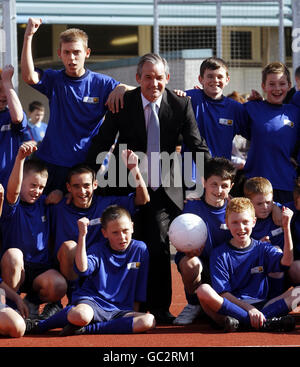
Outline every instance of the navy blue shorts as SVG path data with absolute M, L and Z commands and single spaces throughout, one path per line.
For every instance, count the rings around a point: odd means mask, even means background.
M 43 264 L 26 262 L 24 264 L 25 275 L 25 279 L 23 284 L 21 285 L 20 290 L 21 293 L 27 293 L 31 291 L 32 291 L 32 287 L 34 279 L 37 277 L 48 270 L 52 268 L 51 266 L 47 264 Z
M 101 322 L 108 321 L 119 318 L 123 317 L 127 314 L 133 312 L 133 310 L 122 310 L 116 309 L 112 311 L 106 311 L 101 308 L 97 303 L 92 300 L 84 298 L 80 299 L 78 299 L 75 304 L 75 305 L 82 304 L 86 304 L 90 306 L 92 308 L 94 313 L 93 322 Z

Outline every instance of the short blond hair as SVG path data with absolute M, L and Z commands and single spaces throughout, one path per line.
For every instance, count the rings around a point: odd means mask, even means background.
M 76 28 L 69 28 L 60 34 L 59 39 L 59 47 L 61 48 L 62 43 L 66 43 L 75 42 L 79 40 L 81 40 L 83 44 L 86 49 L 88 48 L 88 36 L 86 32 L 80 29 Z
M 243 197 L 236 197 L 229 201 L 229 202 L 226 209 L 226 220 L 228 220 L 230 214 L 233 213 L 241 213 L 246 211 L 249 210 L 253 218 L 255 218 L 255 210 L 253 205 L 250 199 Z
M 273 194 L 273 188 L 271 182 L 267 179 L 263 177 L 254 177 L 247 180 L 244 185 L 244 194 L 247 198 L 251 198 L 254 196 L 252 195 L 260 194 L 264 195 Z

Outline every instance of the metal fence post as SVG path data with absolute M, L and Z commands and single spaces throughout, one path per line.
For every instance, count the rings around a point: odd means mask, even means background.
M 13 84 L 16 91 L 18 91 L 18 64 L 17 41 L 17 33 L 16 10 L 16 0 L 3 0 L 2 8 L 3 12 L 2 11 L 3 19 L 3 28 L 5 35 L 5 39 L 6 47 L 4 55 L 4 64 L 10 64 L 14 66 Z

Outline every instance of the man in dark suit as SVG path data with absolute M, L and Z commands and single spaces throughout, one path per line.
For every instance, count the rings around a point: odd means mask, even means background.
M 154 314 L 158 323 L 172 323 L 174 318 L 169 311 L 172 296 L 171 283 L 170 252 L 168 236 L 168 228 L 171 220 L 181 213 L 183 206 L 183 187 L 181 177 L 175 170 L 176 153 L 174 153 L 180 139 L 187 145 L 196 160 L 201 156 L 202 162 L 210 157 L 209 151 L 204 140 L 200 135 L 189 98 L 179 96 L 165 88 L 170 78 L 167 61 L 156 54 L 145 54 L 140 60 L 137 70 L 136 79 L 141 86 L 124 94 L 124 108 L 115 114 L 108 112 L 97 136 L 94 137 L 88 156 L 87 163 L 98 172 L 99 166 L 96 162 L 98 154 L 109 150 L 118 133 L 118 139 L 114 152 L 116 157 L 119 153 L 119 146 L 123 145 L 138 154 L 141 159 L 140 167 L 145 167 L 145 171 L 148 171 L 148 179 L 152 178 L 152 171 L 156 171 L 155 182 L 149 183 L 148 188 L 151 202 L 140 208 L 134 220 L 135 224 L 134 237 L 145 242 L 148 248 L 150 257 L 147 302 L 144 308 Z M 168 157 L 175 154 L 175 160 L 164 165 L 163 158 L 161 163 L 151 158 L 152 166 L 147 170 L 148 161 L 145 157 L 149 158 L 154 149 Z M 125 194 L 135 189 L 129 187 L 121 188 L 121 180 L 118 176 L 115 188 L 109 187 L 108 192 L 112 194 Z M 109 168 L 108 176 L 111 168 L 119 174 L 119 168 L 112 163 Z M 158 131 L 152 128 L 155 119 Z M 154 103 L 153 111 L 149 105 L 150 102 Z M 159 147 L 153 148 L 157 142 Z M 117 157 L 115 162 L 120 162 Z M 152 152 L 148 151 L 152 147 Z

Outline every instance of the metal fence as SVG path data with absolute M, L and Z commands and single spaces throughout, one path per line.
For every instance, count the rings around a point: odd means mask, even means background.
M 17 39 L 16 16 L 16 5 L 15 0 L 2 0 L 0 3 L 0 65 L 1 69 L 5 64 L 11 64 L 14 66 L 15 72 L 14 70 L 13 82 L 15 89 L 18 90 L 18 67 L 17 44 Z
M 153 37 L 154 51 L 167 57 L 171 62 L 171 76 L 175 76 L 174 84 L 185 88 L 192 88 L 197 79 L 191 77 L 191 73 L 197 76 L 199 69 L 199 60 L 211 56 L 222 57 L 229 65 L 230 69 L 234 76 L 235 84 L 231 84 L 233 88 L 245 93 L 253 89 L 259 89 L 260 83 L 260 72 L 262 67 L 269 62 L 274 61 L 286 62 L 291 66 L 293 61 L 292 40 L 292 15 L 291 2 L 287 0 L 203 0 L 154 0 L 154 18 Z M 168 16 L 173 19 L 177 19 L 177 24 L 168 25 Z M 300 0 L 293 0 L 294 4 Z

